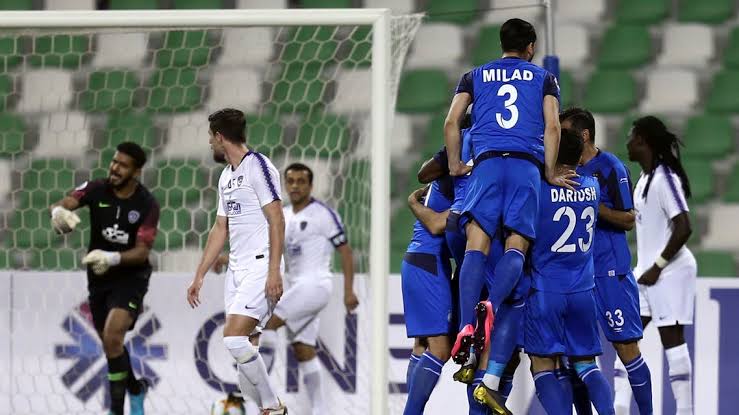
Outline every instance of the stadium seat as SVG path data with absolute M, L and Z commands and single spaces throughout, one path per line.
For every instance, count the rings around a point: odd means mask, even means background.
M 739 164 L 736 164 L 730 173 L 727 180 L 727 186 L 726 191 L 724 195 L 723 200 L 728 203 L 739 203 Z
M 45 10 L 95 10 L 96 8 L 95 0 L 45 0 Z
M 369 113 L 371 109 L 371 92 L 367 85 L 371 85 L 371 69 L 357 69 L 352 71 L 343 71 L 339 72 L 335 80 L 336 84 L 336 92 L 333 100 L 329 105 L 329 109 L 332 113 L 350 115 L 359 115 L 363 113 Z
M 10 246 L 23 249 L 30 248 L 36 248 L 41 249 L 51 246 L 54 237 L 49 218 L 48 208 L 28 208 L 20 210 L 16 210 L 10 220 L 10 231 L 5 242 Z
M 372 37 L 371 32 L 371 28 L 364 26 L 359 26 L 354 28 L 349 36 L 342 44 L 349 51 L 349 55 L 346 60 L 342 61 L 342 65 L 345 67 L 369 67 L 371 64 L 371 53 L 372 45 L 371 41 Z
M 323 98 L 326 92 L 327 81 L 322 75 L 322 69 L 320 65 L 295 62 L 285 66 L 280 77 L 272 86 L 268 101 L 270 108 L 282 113 L 289 113 L 296 112 L 308 113 L 323 108 Z
M 17 105 L 17 109 L 22 112 L 34 113 L 43 112 L 52 112 L 66 109 L 72 101 L 74 93 L 72 89 L 72 73 L 67 71 L 55 69 L 47 69 L 43 70 L 33 70 L 25 72 L 22 76 L 21 81 L 21 95 L 20 100 Z
M 584 104 L 590 111 L 598 113 L 621 113 L 632 108 L 636 100 L 636 85 L 634 80 L 628 72 L 622 71 L 612 71 L 598 70 L 590 78 L 585 89 L 585 93 Z
M 678 11 L 678 18 L 680 21 L 693 22 L 698 22 L 714 24 L 721 23 L 731 17 L 733 13 L 734 5 L 732 0 L 703 0 L 699 1 L 689 0 L 680 0 Z
M 236 9 L 283 9 L 288 7 L 288 0 L 236 0 Z
M 154 72 L 149 80 L 148 85 L 150 87 L 148 91 L 149 95 L 147 102 L 149 110 L 156 112 L 177 112 L 190 111 L 199 106 L 202 102 L 202 96 L 203 92 L 201 87 L 198 83 L 198 71 L 190 68 L 171 68 L 159 70 Z
M 168 272 L 188 273 L 197 268 L 202 254 L 202 250 L 193 248 L 186 248 L 182 249 L 161 251 L 159 265 L 161 271 Z M 159 244 L 164 244 L 166 238 L 163 237 L 157 237 L 157 242 L 161 238 L 162 240 Z
M 207 120 L 209 113 L 204 111 L 199 111 L 195 112 L 179 114 L 172 117 L 167 131 L 167 139 L 162 151 L 162 156 L 168 158 L 197 160 L 210 159 L 212 152 L 209 145 L 209 123 Z
M 133 105 L 134 92 L 139 85 L 139 81 L 137 75 L 134 71 L 126 71 L 115 70 L 111 71 L 100 71 L 90 73 L 87 84 L 87 89 L 80 94 L 79 103 L 80 109 L 90 112 L 95 112 L 130 109 Z
M 123 113 L 113 113 L 109 115 L 107 122 L 105 133 L 105 148 L 114 148 L 123 141 L 131 141 L 138 144 L 151 155 L 154 149 L 158 147 L 159 142 L 153 122 L 149 114 L 136 112 L 127 112 Z
M 705 66 L 707 62 L 712 60 L 716 52 L 713 37 L 713 31 L 711 27 L 707 25 L 695 23 L 685 24 L 667 24 L 664 30 L 662 51 L 657 60 L 658 65 L 663 66 L 701 68 Z
M 150 10 L 159 8 L 159 0 L 109 0 L 109 8 L 112 10 Z
M 642 100 L 638 111 L 644 113 L 653 113 L 664 114 L 679 113 L 683 114 L 688 112 L 693 109 L 699 98 L 699 89 L 697 76 L 694 72 L 686 70 L 676 69 L 672 70 L 653 71 L 647 74 L 646 91 L 645 96 Z
M 558 53 L 560 60 L 561 67 L 566 69 L 573 70 L 580 69 L 585 62 L 589 57 L 589 42 L 587 29 L 583 26 L 578 24 L 563 24 L 557 28 L 557 41 L 562 45 L 567 45 L 567 47 L 559 48 Z M 539 53 L 544 52 L 540 48 Z
M 50 204 L 59 200 L 68 192 L 72 190 L 77 185 L 75 181 L 75 165 L 68 160 L 58 159 L 43 159 L 39 158 L 30 163 L 29 168 L 23 171 L 21 177 L 21 190 L 19 192 L 20 205 L 25 208 L 28 207 L 36 209 L 42 209 L 47 208 Z
M 223 34 L 223 43 L 220 57 L 218 60 L 218 65 L 225 66 L 251 66 L 262 67 L 267 66 L 274 53 L 275 32 L 272 28 L 262 27 L 251 27 L 247 28 L 232 28 L 224 29 Z
M 739 215 L 739 186 L 733 183 L 739 183 L 735 178 L 730 183 L 731 190 L 725 196 L 724 200 L 732 204 L 719 204 L 711 208 L 710 212 L 707 235 L 702 239 L 702 247 L 713 250 L 718 250 L 737 251 L 739 248 L 739 241 L 736 236 L 739 230 L 736 219 Z M 738 176 L 733 175 L 734 178 Z
M 415 5 L 413 0 L 364 0 L 364 7 L 369 8 L 387 8 L 391 9 L 393 14 L 408 14 L 414 12 Z
M 140 68 L 147 56 L 147 35 L 144 33 L 101 33 L 97 35 L 96 43 L 97 42 L 96 52 L 91 62 L 91 66 L 95 68 Z
M 287 37 L 279 57 L 283 63 L 299 63 L 307 66 L 312 65 L 323 65 L 334 58 L 338 47 L 338 43 L 335 39 L 336 28 L 329 26 L 302 26 L 287 30 Z
M 476 43 L 472 50 L 471 55 L 473 66 L 479 66 L 492 60 L 499 58 L 502 54 L 499 35 L 500 29 L 500 25 L 489 25 L 481 28 L 478 34 Z
M 0 159 L 0 201 L 6 202 L 8 195 L 12 189 L 12 162 L 8 160 L 4 159 Z
M 154 249 L 159 251 L 184 249 L 185 245 L 187 233 L 191 230 L 192 220 L 191 212 L 185 208 L 172 208 L 170 204 L 166 204 L 167 207 L 163 207 L 160 211 L 159 224 L 159 230 L 154 245 Z M 158 199 L 161 205 L 164 199 Z
M 478 7 L 477 0 L 457 0 L 452 2 L 445 0 L 428 0 L 426 4 L 428 17 L 430 22 L 447 22 L 462 25 L 470 23 L 476 16 Z
M 598 61 L 598 66 L 602 68 L 617 69 L 632 69 L 645 64 L 651 59 L 651 37 L 646 27 L 638 25 L 619 25 L 617 24 L 609 28 L 604 35 L 601 45 Z
M 442 111 L 434 114 L 434 115 L 430 120 L 427 128 L 423 137 L 421 152 L 420 154 L 421 160 L 426 160 L 435 154 L 444 144 L 444 125 L 447 113 Z
M 669 16 L 669 0 L 620 0 L 616 12 L 616 19 L 619 23 L 638 24 L 655 24 L 663 21 Z
M 564 109 L 574 105 L 579 101 L 575 95 L 577 91 L 574 80 L 570 71 L 562 70 L 559 77 L 558 82 L 560 86 L 560 105 L 561 109 Z
M 164 43 L 163 47 L 155 52 L 154 60 L 159 68 L 185 67 L 190 68 L 205 66 L 212 63 L 212 55 L 214 46 L 217 42 L 215 34 L 211 31 L 200 30 L 182 31 L 177 30 L 175 31 L 169 31 L 164 34 Z
M 284 141 L 284 129 L 278 116 L 266 114 L 261 116 L 251 115 L 247 115 L 246 119 L 247 123 L 247 145 L 257 151 L 272 157 L 284 152 L 286 148 Z
M 254 112 L 260 104 L 261 100 L 261 72 L 255 70 L 235 67 L 236 68 L 217 68 L 210 74 L 210 89 L 209 96 L 205 104 L 205 108 L 209 111 L 215 111 L 224 108 L 238 108 L 245 112 Z
M 685 147 L 682 151 L 684 154 L 692 158 L 700 158 L 708 160 L 723 158 L 734 152 L 734 132 L 729 118 L 717 115 L 699 115 L 688 119 L 685 129 L 684 138 Z
M 406 61 L 406 65 L 408 69 L 438 68 L 445 69 L 455 69 L 464 54 L 465 49 L 463 46 L 464 42 L 463 31 L 462 27 L 449 23 L 429 23 L 421 25 L 415 37 Z
M 531 23 L 536 27 L 543 14 L 542 12 L 543 8 L 538 6 L 532 6 L 532 2 L 525 0 L 488 0 L 487 9 L 490 9 L 483 17 L 483 22 L 490 23 L 501 24 L 511 18 L 519 18 L 527 21 Z
M 206 171 L 199 162 L 174 159 L 170 159 L 158 163 L 155 170 L 151 174 L 155 174 L 154 179 L 145 181 L 148 183 L 156 183 L 151 188 L 154 194 L 161 206 L 178 207 L 182 206 L 187 203 L 194 203 L 199 202 L 201 191 L 208 186 L 208 175 Z
M 298 128 L 296 145 L 290 148 L 290 155 L 297 157 L 317 157 L 335 159 L 348 152 L 351 142 L 351 132 L 347 121 L 344 117 L 326 113 L 315 113 L 310 115 L 302 122 Z
M 407 71 L 402 74 L 401 77 L 396 106 L 397 111 L 403 113 L 412 113 L 429 112 L 438 110 L 443 106 L 448 104 L 452 95 L 453 91 L 450 87 L 449 82 L 443 71 L 427 69 L 423 70 Z
M 413 235 L 413 226 L 416 220 L 411 211 L 404 204 L 395 214 L 391 219 L 391 233 L 390 237 L 391 241 L 390 246 L 391 272 L 396 273 L 400 273 L 401 264 L 404 255 Z
M 739 112 L 739 96 L 736 92 L 739 88 L 739 71 L 724 70 L 718 73 L 714 76 L 706 104 L 706 109 L 711 112 L 716 113 L 732 113 Z
M 93 54 L 93 40 L 92 36 L 86 35 L 65 35 L 60 34 L 54 35 L 32 37 L 31 51 L 28 57 L 28 61 L 31 66 L 48 69 L 55 68 L 73 69 L 74 70 L 79 69 L 83 63 L 89 61 Z
M 22 48 L 22 41 L 20 37 L 6 36 L 8 37 L 0 37 L 0 73 L 6 73 L 21 64 L 23 60 L 21 46 Z
M 731 69 L 739 69 L 739 27 L 734 27 L 730 33 L 728 43 L 723 51 L 724 55 L 724 67 Z
M 33 10 L 33 0 L 3 0 L 0 4 L 0 9 L 5 10 Z
M 709 251 L 699 250 L 694 253 L 696 258 L 698 273 L 698 277 L 737 277 L 736 259 L 731 253 L 722 251 Z
M 70 111 L 53 113 L 42 117 L 39 122 L 39 140 L 38 144 L 33 151 L 33 155 L 37 157 L 65 157 L 71 159 L 81 159 L 85 157 L 85 151 L 89 148 L 91 141 L 91 133 L 87 116 L 83 113 Z
M 24 120 L 18 116 L 12 113 L 0 113 L 0 158 L 13 158 L 23 152 L 26 138 L 26 133 L 27 129 Z
M 606 0 L 568 0 L 555 2 L 557 6 L 556 11 L 558 17 L 564 21 L 575 21 L 590 24 L 600 24 L 603 16 L 606 10 Z
M 689 201 L 692 205 L 703 204 L 714 195 L 714 175 L 711 162 L 707 160 L 684 158 L 682 163 L 690 182 L 692 197 Z
M 214 0 L 172 0 L 172 5 L 174 9 L 218 9 L 225 8 L 222 1 Z
M 67 248 L 59 248 L 54 247 L 50 248 L 39 250 L 35 250 L 32 252 L 29 264 L 29 268 L 35 270 L 45 269 L 62 271 L 78 269 L 82 267 L 81 260 L 83 253 Z
M 393 120 L 393 126 L 391 130 L 391 137 L 390 144 L 391 158 L 396 159 L 400 159 L 408 155 L 413 143 L 413 126 L 411 116 L 401 114 L 397 114 Z M 363 140 L 368 142 L 370 140 Z
M 352 7 L 352 0 L 301 0 L 302 8 L 348 8 Z

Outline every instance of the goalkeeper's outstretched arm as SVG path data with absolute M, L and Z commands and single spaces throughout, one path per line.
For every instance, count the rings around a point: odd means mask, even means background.
M 76 210 L 80 205 L 79 200 L 72 196 L 65 196 L 63 199 L 56 203 L 52 204 L 49 208 L 51 216 L 51 222 L 53 228 L 57 234 L 65 234 L 72 231 L 80 221 L 80 220 L 77 214 L 72 211 Z

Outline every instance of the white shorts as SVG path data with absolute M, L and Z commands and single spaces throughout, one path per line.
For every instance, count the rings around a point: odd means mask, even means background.
M 695 259 L 692 255 L 687 255 L 673 263 L 669 264 L 661 273 L 657 283 L 652 286 L 639 285 L 640 309 L 640 315 L 644 317 L 651 317 L 654 324 L 658 327 L 672 326 L 677 324 L 682 325 L 693 325 L 693 320 L 695 301 L 697 266 Z M 637 279 L 641 276 L 634 275 Z
M 270 314 L 269 304 L 265 292 L 265 286 L 268 273 L 268 258 L 266 257 L 251 262 L 246 270 L 238 270 L 234 271 L 229 268 L 226 273 L 224 288 L 225 308 L 226 314 L 234 314 L 247 316 L 255 319 L 259 321 L 259 326 L 263 326 Z
M 319 330 L 319 313 L 328 304 L 333 288 L 332 282 L 328 279 L 316 280 L 305 279 L 296 281 L 286 290 L 274 310 L 274 314 L 286 323 L 288 339 L 290 343 L 300 343 L 312 346 L 316 346 Z

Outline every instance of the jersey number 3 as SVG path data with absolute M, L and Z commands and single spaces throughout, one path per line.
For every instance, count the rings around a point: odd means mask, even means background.
M 565 216 L 568 218 L 568 225 L 564 232 L 556 242 L 551 247 L 551 252 L 564 253 L 575 253 L 577 248 L 575 243 L 566 244 L 566 243 L 574 231 L 578 220 L 575 212 L 570 206 L 562 206 L 554 213 L 553 221 L 558 222 Z M 593 228 L 595 217 L 594 207 L 588 206 L 582 212 L 580 219 L 589 221 L 586 224 L 586 231 L 588 234 L 587 242 L 582 238 L 578 238 L 578 246 L 582 252 L 587 252 L 591 246 L 593 238 Z
M 510 112 L 510 118 L 505 119 L 502 113 L 496 113 L 496 121 L 503 129 L 509 129 L 515 126 L 518 120 L 519 115 L 518 108 L 514 105 L 517 99 L 518 95 L 517 89 L 512 84 L 504 84 L 499 89 L 496 96 L 508 96 L 504 102 L 505 109 Z

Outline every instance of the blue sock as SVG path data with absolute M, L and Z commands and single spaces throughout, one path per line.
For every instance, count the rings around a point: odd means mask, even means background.
M 475 318 L 475 313 L 474 308 L 479 301 L 482 290 L 485 283 L 485 274 L 486 256 L 480 251 L 474 250 L 466 251 L 460 272 L 460 292 L 459 296 L 460 316 L 460 330 L 467 324 L 474 324 Z
M 410 389 L 413 372 L 417 364 L 421 358 L 422 357 L 414 354 L 411 354 L 409 358 L 408 366 L 406 376 L 406 384 L 409 391 Z
M 498 390 L 501 396 L 506 400 L 507 400 L 512 390 L 513 386 L 513 380 L 514 376 L 511 374 L 504 374 L 501 378 Z
M 564 410 L 565 406 L 562 396 L 563 392 L 558 380 L 553 371 L 543 371 L 535 374 L 534 377 L 537 395 L 542 406 L 546 411 L 548 415 L 570 415 Z
M 590 399 L 599 415 L 614 415 L 615 413 L 611 389 L 609 385 L 594 361 L 590 362 L 575 362 L 574 367 L 579 377 L 587 387 L 588 392 Z
M 522 325 L 522 321 L 524 314 L 523 302 L 513 304 L 505 303 L 499 306 L 495 319 L 495 325 L 491 336 L 489 360 L 487 373 L 497 376 L 501 376 L 517 345 Z M 499 373 L 490 372 L 496 367 L 498 361 L 503 363 Z
M 625 364 L 627 371 L 629 380 L 633 393 L 634 398 L 638 406 L 640 415 L 651 415 L 653 412 L 652 399 L 651 376 L 649 368 L 640 354 L 639 356 L 630 362 Z
M 494 273 L 495 282 L 492 286 L 489 295 L 490 300 L 494 308 L 497 310 L 507 296 L 508 297 L 515 287 L 521 275 L 525 258 L 525 254 L 517 249 L 511 248 L 506 250 L 501 258 L 496 265 Z
M 557 378 L 562 389 L 562 394 L 564 406 L 566 408 L 572 409 L 573 399 L 573 392 L 571 380 L 569 370 L 565 368 L 558 369 L 554 369 L 554 373 Z
M 485 371 L 481 370 L 477 370 L 472 384 L 467 386 L 467 392 L 469 408 L 469 415 L 487 415 L 491 413 L 489 408 L 485 405 L 481 404 L 474 399 L 473 394 L 476 387 L 480 384 L 485 373 Z
M 592 407 L 587 387 L 578 376 L 573 367 L 569 369 L 573 395 L 573 402 L 577 415 L 592 415 Z
M 404 415 L 423 414 L 425 406 L 432 392 L 438 381 L 442 369 L 444 365 L 442 361 L 427 351 L 424 353 L 413 371 L 410 382 L 410 387 L 404 413 Z

